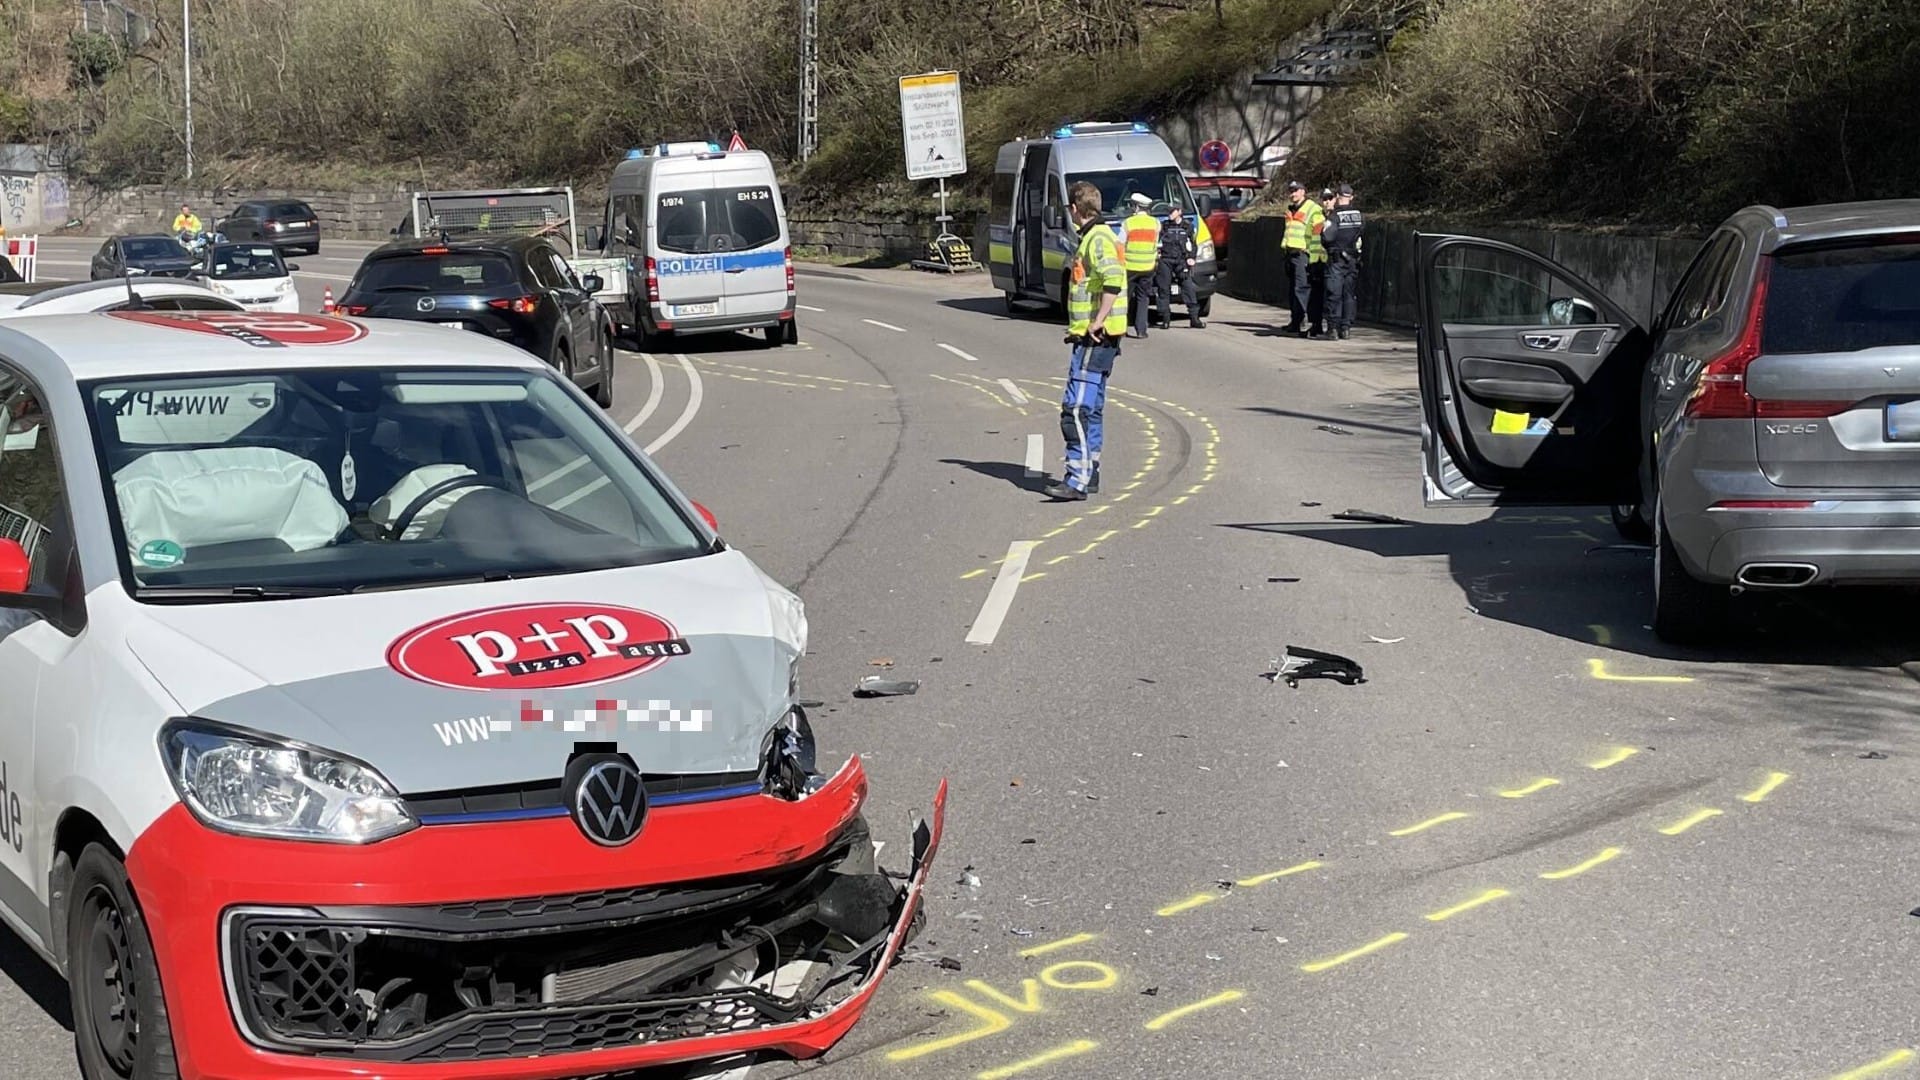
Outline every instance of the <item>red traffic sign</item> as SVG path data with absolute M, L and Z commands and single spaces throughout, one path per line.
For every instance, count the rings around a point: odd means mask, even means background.
M 748 149 L 747 145 L 737 131 L 734 131 L 727 147 L 727 152 L 733 152 L 744 151 Z
M 1227 168 L 1231 159 L 1231 148 L 1221 140 L 1210 140 L 1202 145 L 1199 151 L 1199 161 L 1203 169 L 1211 171 L 1219 171 Z

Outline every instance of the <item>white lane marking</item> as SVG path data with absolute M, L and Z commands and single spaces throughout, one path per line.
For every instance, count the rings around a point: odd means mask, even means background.
M 529 495 L 559 479 L 590 460 L 586 455 L 579 455 L 571 461 L 527 485 L 526 491 Z
M 351 275 L 318 273 L 313 271 L 300 270 L 290 272 L 290 276 L 338 281 L 352 281 Z
M 1031 477 L 1040 475 L 1044 472 L 1043 463 L 1044 447 L 1042 434 L 1028 434 L 1025 461 L 1025 471 L 1027 476 Z
M 684 354 L 675 354 L 676 359 L 689 378 L 691 387 L 689 400 L 682 413 L 664 433 L 644 448 L 644 452 L 650 456 L 676 438 L 691 422 L 701 406 L 703 395 L 703 382 L 697 370 Z
M 1031 553 L 1038 541 L 1014 541 L 1009 546 L 1006 558 L 1001 565 L 987 597 L 966 639 L 969 644 L 990 645 L 995 639 L 1003 621 L 1010 608 L 1020 581 L 1025 575 Z
M 662 374 L 657 358 L 651 354 L 642 354 L 649 371 L 650 385 L 649 395 L 640 412 L 624 425 L 624 430 L 631 435 L 649 419 L 660 403 L 663 393 L 663 381 Z
M 797 308 L 811 312 L 818 313 L 824 313 L 826 309 L 803 304 L 796 303 Z
M 1016 404 L 1023 405 L 1027 403 L 1029 399 L 1010 378 L 1001 378 L 997 381 L 1009 393 Z
M 868 324 L 885 329 L 896 332 L 904 333 L 909 332 L 904 328 L 876 320 L 863 318 L 861 321 Z
M 943 343 L 938 343 L 940 348 L 966 361 L 975 363 L 979 362 L 978 358 L 949 344 Z

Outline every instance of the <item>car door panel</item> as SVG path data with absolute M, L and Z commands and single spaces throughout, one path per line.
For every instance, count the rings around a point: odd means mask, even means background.
M 1631 503 L 1639 434 L 1639 383 L 1648 335 L 1612 301 L 1563 268 L 1520 247 L 1469 237 L 1420 235 L 1417 242 L 1418 361 L 1423 410 L 1423 468 L 1427 503 L 1484 502 L 1575 505 Z

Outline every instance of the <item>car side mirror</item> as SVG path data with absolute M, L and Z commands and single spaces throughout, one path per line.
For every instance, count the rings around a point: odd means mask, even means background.
M 584 238 L 584 245 L 591 250 L 602 250 L 605 246 L 605 231 L 603 226 L 594 225 L 586 228 Z
M 284 268 L 290 272 L 299 271 L 300 269 L 300 264 L 287 263 Z
M 718 532 L 717 518 L 701 503 L 693 502 L 693 508 L 712 531 Z
M 19 596 L 25 594 L 28 588 L 31 568 L 27 553 L 18 541 L 11 539 L 0 539 L 0 596 Z
M 605 285 L 603 279 L 597 274 L 588 274 L 581 281 L 582 288 L 589 293 L 599 293 Z
M 1547 325 L 1593 325 L 1599 323 L 1598 313 L 1592 304 L 1577 298 L 1562 297 L 1550 299 L 1547 308 Z

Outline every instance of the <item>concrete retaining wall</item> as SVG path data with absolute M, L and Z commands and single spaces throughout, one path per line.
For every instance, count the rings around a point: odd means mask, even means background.
M 99 235 L 117 232 L 167 229 L 183 201 L 210 227 L 244 201 L 286 198 L 309 203 L 319 220 L 323 239 L 381 239 L 399 224 L 410 208 L 411 190 L 334 192 L 318 192 L 268 188 L 225 191 L 186 189 L 148 185 L 107 193 L 88 190 L 76 192 L 71 212 L 83 219 L 86 233 Z
M 1547 257 L 1581 277 L 1624 308 L 1645 326 L 1650 325 L 1698 248 L 1702 238 L 1648 237 L 1563 230 L 1465 227 L 1453 231 L 1507 242 Z M 1357 298 L 1359 317 L 1366 322 L 1411 328 L 1416 322 L 1413 223 L 1375 220 L 1368 223 L 1363 242 L 1364 255 Z M 1231 271 L 1226 291 L 1239 298 L 1285 307 L 1288 302 L 1282 237 L 1285 219 L 1273 217 L 1234 222 Z

